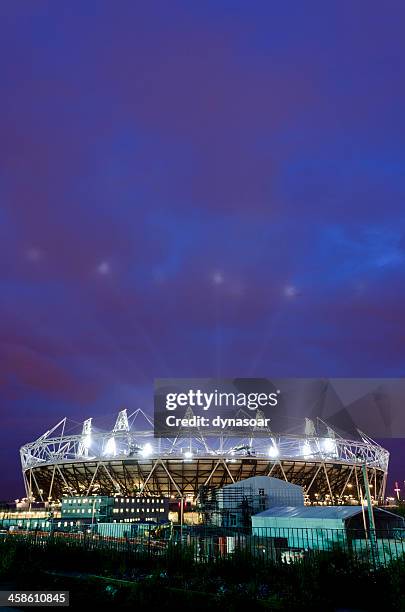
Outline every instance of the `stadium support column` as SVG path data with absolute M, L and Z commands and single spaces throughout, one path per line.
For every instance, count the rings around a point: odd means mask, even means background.
M 29 487 L 25 472 L 24 470 L 22 471 L 24 486 L 26 494 L 26 498 L 29 499 L 30 494 L 29 489 Z
M 367 524 L 364 509 L 364 500 L 358 475 L 357 470 L 358 472 L 357 465 L 355 468 L 355 475 L 357 492 L 358 500 L 361 505 L 362 511 L 362 515 L 366 540 L 368 536 L 367 528 Z
M 367 464 L 365 460 L 362 466 L 362 468 L 365 490 L 369 520 L 369 527 L 371 548 L 372 552 L 373 560 L 375 562 L 376 555 L 377 549 L 376 537 L 374 516 L 373 511 L 371 500 L 370 490 L 367 471 Z
M 367 500 L 369 519 L 370 524 L 370 528 L 375 529 L 375 524 L 372 506 L 371 499 L 370 490 L 367 471 L 367 466 L 366 462 L 364 462 L 362 468 L 364 482 L 366 498 Z
M 33 497 L 32 488 L 32 467 L 29 471 L 29 512 L 31 512 L 32 502 Z
M 384 505 L 385 500 L 385 496 L 387 479 L 388 474 L 387 471 L 385 471 L 383 476 L 382 483 L 382 487 L 381 496 L 382 502 Z
M 180 510 L 180 534 L 181 546 L 183 542 L 183 531 L 184 511 L 184 497 L 182 496 L 180 501 L 181 505 Z
M 50 486 L 48 492 L 48 502 L 51 501 L 52 497 L 52 493 L 54 480 L 55 476 L 56 469 L 56 465 L 54 465 L 53 468 L 52 472 L 52 476 Z

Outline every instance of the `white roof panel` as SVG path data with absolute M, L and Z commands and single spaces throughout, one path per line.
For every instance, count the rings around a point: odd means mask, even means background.
M 294 507 L 290 506 L 282 507 L 273 507 L 255 515 L 255 517 L 294 518 L 298 518 L 309 519 L 314 518 L 337 519 L 343 520 L 356 515 L 362 512 L 362 506 L 341 506 L 298 506 Z M 381 512 L 392 515 L 394 514 L 380 508 L 376 509 L 374 507 L 374 511 Z M 364 509 L 367 513 L 367 508 Z

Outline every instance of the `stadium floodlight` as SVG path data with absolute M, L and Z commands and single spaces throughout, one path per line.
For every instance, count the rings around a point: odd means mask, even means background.
M 115 456 L 116 454 L 116 447 L 115 438 L 111 436 L 108 440 L 104 450 L 104 455 L 109 456 Z
M 303 454 L 304 458 L 309 458 L 307 457 L 311 456 L 311 447 L 308 441 L 305 441 L 303 445 Z
M 272 446 L 269 447 L 268 454 L 270 458 L 275 458 L 279 456 L 279 450 L 275 443 L 273 442 Z
M 190 451 L 192 450 L 189 450 L 184 452 L 184 457 L 187 459 L 192 459 L 193 455 L 194 454 Z
M 82 432 L 82 436 L 78 448 L 77 455 L 80 457 L 88 457 L 88 451 L 91 445 L 92 441 L 91 435 L 92 429 L 92 417 L 83 422 Z
M 146 443 L 143 447 L 141 451 L 141 455 L 145 458 L 150 456 L 153 452 L 153 448 L 151 444 L 150 443 Z
M 327 453 L 336 453 L 336 443 L 334 439 L 332 438 L 324 438 L 322 446 L 323 446 L 323 450 Z

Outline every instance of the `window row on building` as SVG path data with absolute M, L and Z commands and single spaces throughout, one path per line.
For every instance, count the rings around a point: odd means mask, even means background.
M 72 497 L 70 498 L 66 498 L 62 499 L 62 504 L 65 505 L 85 505 L 89 504 L 94 505 L 102 503 L 100 498 L 88 498 L 76 497 Z
M 114 503 L 117 504 L 142 504 L 146 503 L 157 504 L 161 504 L 165 503 L 163 498 L 151 497 L 132 497 L 130 498 L 114 498 Z
M 144 511 L 153 513 L 164 512 L 164 508 L 150 508 L 148 507 L 144 509 L 136 508 L 137 509 L 132 508 L 130 509 L 128 508 L 124 509 L 122 508 L 120 509 L 114 508 L 113 511 L 114 514 L 128 512 L 134 513 L 135 511 L 138 513 Z
M 144 519 L 139 518 L 135 517 L 137 518 L 129 518 L 114 520 L 111 522 L 115 523 L 125 523 L 144 522 L 153 522 L 155 518 L 151 517 L 147 517 Z

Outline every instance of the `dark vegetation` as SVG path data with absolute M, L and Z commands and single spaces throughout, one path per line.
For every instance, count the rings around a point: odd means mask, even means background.
M 196 611 L 277 610 L 323 612 L 343 610 L 359 611 L 392 610 L 405 612 L 405 558 L 397 559 L 385 567 L 373 567 L 366 561 L 361 561 L 338 549 L 333 552 L 317 554 L 290 565 L 267 562 L 243 552 L 236 552 L 230 559 L 218 558 L 209 563 L 196 563 L 191 548 L 176 546 L 170 547 L 164 557 L 155 557 L 145 553 L 134 555 L 129 552 L 86 548 L 69 545 L 60 540 L 48 542 L 46 546 L 39 546 L 23 540 L 8 538 L 0 543 L 0 588 L 10 585 L 17 589 L 70 590 L 71 608 L 78 609 L 91 605 L 94 610 L 98 605 L 103 609 L 111 605 L 124 609 L 128 608 L 167 610 L 187 606 Z

